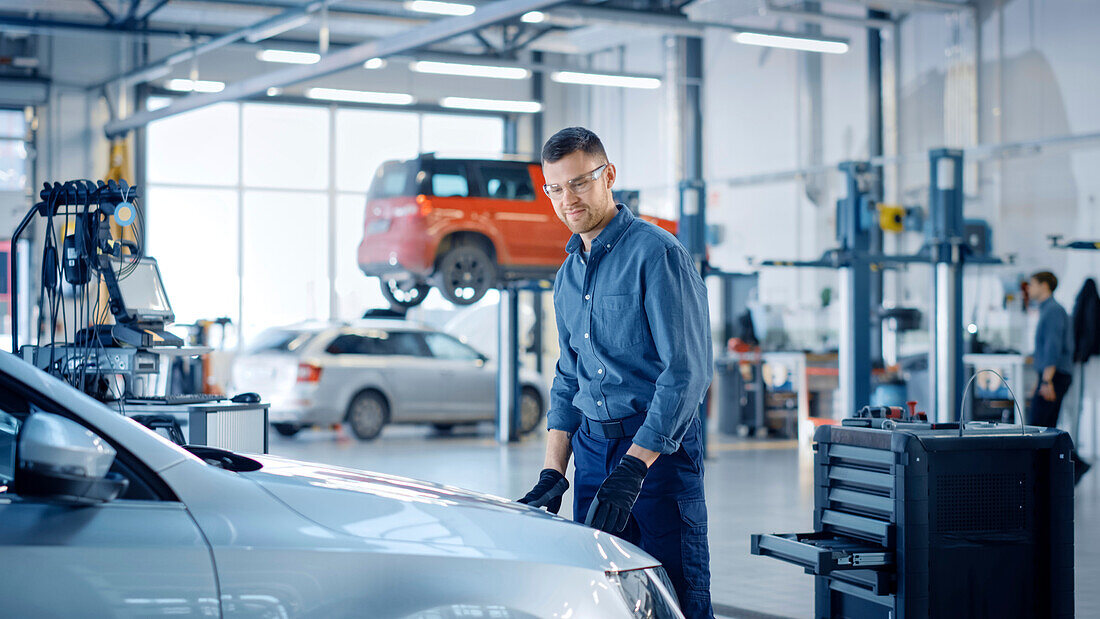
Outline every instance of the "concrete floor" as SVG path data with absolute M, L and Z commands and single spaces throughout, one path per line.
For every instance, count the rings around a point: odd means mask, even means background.
M 797 532 L 812 531 L 812 474 L 809 462 L 800 463 L 793 441 L 739 441 L 712 434 L 710 456 L 705 466 L 712 560 L 712 596 L 718 612 L 726 617 L 812 617 L 813 605 L 813 579 L 799 568 L 749 554 L 749 533 Z M 485 426 L 443 435 L 421 427 L 390 427 L 374 442 L 360 443 L 340 431 L 307 430 L 288 440 L 272 433 L 270 452 L 281 456 L 418 478 L 472 489 L 510 498 L 522 496 L 537 477 L 543 458 L 542 432 L 510 447 L 496 444 L 491 426 Z M 1096 531 L 1100 525 L 1100 475 L 1092 473 L 1078 487 L 1075 514 L 1076 564 L 1076 611 L 1078 617 L 1100 617 L 1100 590 L 1093 585 L 1100 580 L 1100 545 Z M 561 515 L 571 517 L 571 496 L 567 496 Z

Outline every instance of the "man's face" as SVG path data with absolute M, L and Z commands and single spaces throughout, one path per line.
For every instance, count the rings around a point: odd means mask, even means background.
M 1049 287 L 1045 284 L 1033 278 L 1028 281 L 1028 295 L 1031 300 L 1042 302 L 1050 295 Z
M 588 183 L 583 191 L 575 193 L 568 181 L 584 177 L 607 162 L 597 157 L 579 151 L 570 154 L 555 162 L 543 164 L 542 168 L 546 184 L 562 186 L 563 192 L 560 198 L 551 198 L 557 216 L 573 233 L 584 234 L 601 228 L 612 220 L 617 212 L 611 192 L 615 177 L 615 167 L 609 163 L 599 178 Z

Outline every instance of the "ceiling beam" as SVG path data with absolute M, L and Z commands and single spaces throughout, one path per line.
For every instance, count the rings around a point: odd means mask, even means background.
M 324 76 L 357 66 L 374 57 L 385 57 L 414 50 L 521 16 L 525 13 L 559 4 L 562 0 L 501 0 L 483 6 L 471 15 L 444 18 L 399 34 L 360 44 L 329 54 L 315 64 L 295 66 L 246 79 L 229 85 L 222 92 L 188 96 L 161 109 L 138 112 L 128 117 L 108 122 L 104 129 L 108 137 L 114 137 L 144 126 L 152 121 L 221 102 L 236 100 L 264 93 L 271 87 L 283 87 Z

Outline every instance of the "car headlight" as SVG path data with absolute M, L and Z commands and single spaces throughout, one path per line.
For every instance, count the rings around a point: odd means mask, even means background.
M 644 569 L 614 572 L 607 572 L 608 579 L 622 596 L 635 618 L 642 619 L 682 619 L 683 615 L 679 609 L 679 604 L 672 584 L 662 566 Z

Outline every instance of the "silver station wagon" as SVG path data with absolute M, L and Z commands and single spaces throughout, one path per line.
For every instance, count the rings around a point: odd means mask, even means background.
M 603 533 L 509 500 L 416 480 L 203 447 L 182 448 L 8 353 L 0 353 L 0 553 L 6 566 L 0 582 L 0 615 L 14 617 L 345 617 L 443 619 L 463 617 L 534 618 L 682 618 L 666 574 L 656 560 L 633 545 Z
M 451 335 L 414 323 L 399 320 L 367 319 L 350 324 L 340 323 L 307 324 L 264 331 L 233 363 L 230 392 L 255 392 L 271 404 L 269 418 L 275 431 L 290 437 L 306 426 L 347 423 L 354 435 L 363 440 L 375 439 L 387 424 L 430 424 L 443 431 L 458 425 L 496 420 L 497 363 Z M 544 382 L 538 373 L 521 370 L 519 378 L 521 384 L 519 431 L 526 434 L 540 427 L 549 398 Z

